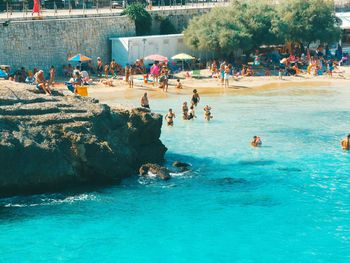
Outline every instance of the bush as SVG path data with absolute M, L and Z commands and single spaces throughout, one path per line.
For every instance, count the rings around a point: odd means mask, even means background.
M 122 12 L 122 15 L 126 15 L 132 19 L 135 23 L 136 31 L 136 35 L 140 36 L 149 34 L 151 30 L 152 20 L 152 18 L 149 13 L 145 10 L 145 6 L 143 4 L 139 3 L 134 3 L 130 5 Z
M 162 18 L 160 24 L 160 33 L 161 35 L 170 34 L 174 34 L 179 33 L 169 19 L 170 18 Z

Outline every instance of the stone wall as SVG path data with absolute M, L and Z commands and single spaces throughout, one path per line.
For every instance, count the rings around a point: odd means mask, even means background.
M 211 8 L 207 7 L 209 8 L 194 8 L 167 10 L 163 10 L 151 11 L 150 13 L 153 19 L 152 24 L 152 34 L 159 34 L 160 30 L 160 20 L 166 18 L 170 19 L 169 20 L 174 26 L 177 31 L 177 33 L 180 33 L 187 27 L 188 23 L 193 17 L 201 15 L 210 11 Z
M 135 26 L 133 21 L 126 17 L 90 17 L 87 18 L 53 19 L 34 21 L 11 21 L 7 27 L 0 24 L 0 64 L 8 64 L 13 68 L 17 68 L 23 65 L 28 69 L 36 67 L 46 70 L 52 65 L 58 68 L 57 72 L 59 75 L 63 64 L 67 64 L 67 58 L 78 53 L 93 57 L 94 63 L 99 55 L 104 61 L 108 61 L 110 56 L 110 37 L 131 36 L 135 36 Z
M 0 22 L 0 64 L 10 65 L 14 69 L 24 66 L 27 70 L 36 67 L 47 71 L 52 64 L 56 67 L 58 76 L 62 74 L 62 65 L 68 64 L 67 58 L 78 53 L 92 57 L 94 65 L 97 57 L 101 57 L 103 61 L 109 62 L 111 56 L 110 37 L 126 37 L 135 35 L 135 27 L 134 22 L 127 17 L 123 16 L 109 16 L 101 14 L 100 16 L 53 19 L 45 18 L 42 20 L 12 20 L 6 27 Z M 209 11 L 211 8 L 187 8 L 185 9 L 159 10 L 150 12 L 153 18 L 152 34 L 159 34 L 159 28 L 160 24 L 159 17 L 168 17 L 170 21 L 175 27 L 178 32 L 182 32 L 191 18 Z

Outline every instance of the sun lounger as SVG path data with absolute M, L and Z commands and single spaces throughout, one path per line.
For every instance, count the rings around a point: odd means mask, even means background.
M 191 77 L 194 78 L 201 78 L 202 77 L 201 74 L 200 70 L 193 70 L 192 73 Z

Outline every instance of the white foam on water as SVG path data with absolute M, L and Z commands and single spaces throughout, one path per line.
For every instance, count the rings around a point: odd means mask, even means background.
M 52 198 L 41 198 L 40 200 L 41 202 L 25 204 L 15 203 L 9 203 L 4 205 L 4 207 L 15 207 L 19 208 L 28 207 L 43 206 L 47 206 L 61 204 L 71 204 L 76 202 L 83 201 L 97 200 L 96 196 L 92 194 L 81 194 L 79 195 L 73 196 L 69 196 L 62 199 L 56 198 L 58 199 Z

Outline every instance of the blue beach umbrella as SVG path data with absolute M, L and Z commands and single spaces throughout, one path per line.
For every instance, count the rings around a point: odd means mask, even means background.
M 0 69 L 0 78 L 6 78 L 8 76 L 7 73 Z
M 78 54 L 74 56 L 69 58 L 68 61 L 73 62 L 85 62 L 93 60 L 89 57 L 83 55 L 79 53 L 80 54 Z

